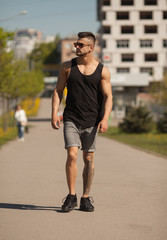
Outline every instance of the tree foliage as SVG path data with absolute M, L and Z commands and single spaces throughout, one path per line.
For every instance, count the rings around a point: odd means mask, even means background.
M 39 70 L 37 71 L 34 70 L 29 72 L 26 60 L 17 60 L 15 59 L 12 51 L 8 52 L 6 46 L 7 48 L 7 41 L 13 37 L 13 33 L 11 33 L 5 32 L 1 27 L 0 29 L 0 94 L 7 99 L 17 99 L 22 97 L 29 96 L 35 97 L 42 89 L 44 86 L 43 79 L 43 75 Z
M 163 78 L 161 82 L 156 82 L 152 83 L 150 91 L 152 95 L 160 105 L 167 106 L 167 72 L 165 73 L 164 74 Z
M 29 60 L 30 58 L 31 65 L 33 65 L 33 68 L 37 69 L 42 68 L 46 64 L 59 64 L 60 62 L 60 55 L 59 44 L 60 40 L 59 36 L 56 36 L 55 40 L 53 42 L 37 44 L 36 45 L 34 49 L 29 55 Z
M 152 126 L 152 116 L 150 116 L 150 112 L 148 111 L 146 107 L 142 106 L 138 106 L 140 107 L 135 107 L 130 109 L 127 115 L 123 120 L 123 122 L 119 124 L 119 128 L 123 131 L 129 133 L 137 133 L 148 132 L 151 130 Z
M 167 133 L 167 112 L 163 114 L 165 115 L 161 118 L 159 120 L 157 123 L 157 128 L 159 132 L 163 133 Z
M 7 45 L 7 41 L 13 39 L 11 38 L 15 35 L 13 33 L 4 31 L 1 27 L 0 30 L 0 95 L 2 102 L 2 112 L 4 113 L 8 112 L 10 108 L 11 102 L 16 101 L 18 101 L 26 97 L 30 97 L 35 98 L 38 93 L 40 93 L 44 86 L 43 75 L 41 71 L 37 70 L 29 71 L 26 60 L 16 60 L 12 51 L 8 51 Z M 3 128 L 5 132 L 6 128 L 7 130 L 6 122 L 7 124 L 6 114 L 4 114 Z

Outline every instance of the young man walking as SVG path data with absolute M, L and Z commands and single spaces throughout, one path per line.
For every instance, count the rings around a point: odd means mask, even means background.
M 69 192 L 63 205 L 62 206 L 62 211 L 67 212 L 71 211 L 75 207 L 77 206 L 77 197 L 75 191 L 75 186 L 77 174 L 77 161 L 78 149 L 81 143 L 83 154 L 84 166 L 83 173 L 83 194 L 80 203 L 80 210 L 92 212 L 94 208 L 89 194 L 91 187 L 94 174 L 94 155 L 97 132 L 105 133 L 108 128 L 108 120 L 112 107 L 112 93 L 110 81 L 110 74 L 107 68 L 105 67 L 93 57 L 93 52 L 96 40 L 94 35 L 90 32 L 80 32 L 78 35 L 78 40 L 73 44 L 76 49 L 76 54 L 78 57 L 62 64 L 59 75 L 57 85 L 54 91 L 52 99 L 52 127 L 55 129 L 59 129 L 61 125 L 60 119 L 57 115 L 63 92 L 66 85 L 68 90 L 65 109 L 63 114 L 65 147 L 67 150 L 66 173 L 67 181 Z

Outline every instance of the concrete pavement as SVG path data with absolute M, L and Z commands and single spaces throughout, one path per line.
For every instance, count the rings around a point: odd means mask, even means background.
M 37 117 L 38 121 L 31 122 L 32 127 L 29 134 L 25 135 L 25 143 L 18 143 L 16 139 L 3 146 L 0 151 L 0 240 L 7 240 L 102 240 L 165 240 L 167 235 L 167 160 L 135 149 L 120 143 L 102 137 L 98 137 L 97 150 L 95 154 L 95 176 L 91 194 L 94 198 L 95 212 L 91 213 L 79 212 L 78 207 L 73 211 L 69 213 L 62 213 L 60 210 L 62 200 L 68 193 L 66 183 L 64 165 L 65 167 L 66 152 L 64 149 L 64 145 L 62 129 L 58 131 L 52 129 L 49 121 L 40 121 L 43 119 L 47 120 L 50 116 L 50 99 L 43 99 L 41 105 L 39 113 Z M 83 165 L 81 151 L 78 158 L 78 175 L 76 189 L 79 203 L 82 192 L 82 171 Z

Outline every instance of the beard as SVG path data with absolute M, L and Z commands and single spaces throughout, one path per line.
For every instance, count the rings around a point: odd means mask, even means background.
M 89 52 L 84 53 L 76 51 L 76 55 L 79 56 L 84 56 L 88 54 Z
M 76 53 L 77 56 L 82 56 L 87 55 L 85 53 L 77 52 Z

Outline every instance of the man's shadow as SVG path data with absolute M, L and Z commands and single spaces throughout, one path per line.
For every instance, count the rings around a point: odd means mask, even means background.
M 54 207 L 48 206 L 38 206 L 34 205 L 20 204 L 4 203 L 0 203 L 0 208 L 7 209 L 25 210 L 40 210 L 44 211 L 42 210 L 49 211 L 55 211 L 59 213 L 63 213 L 63 210 L 62 212 L 61 207 L 57 207 L 53 206 Z

